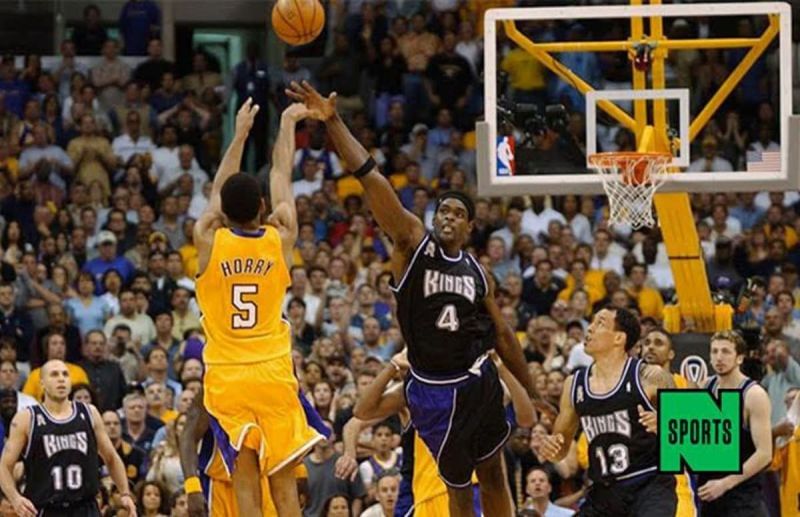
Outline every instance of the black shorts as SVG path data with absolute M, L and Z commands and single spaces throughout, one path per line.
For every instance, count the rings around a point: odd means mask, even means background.
M 674 475 L 660 474 L 651 474 L 642 479 L 608 484 L 596 483 L 589 488 L 586 499 L 576 515 L 583 517 L 674 517 L 677 507 L 677 498 L 675 490 L 676 482 Z
M 67 504 L 62 506 L 54 505 L 42 509 L 38 515 L 44 517 L 100 517 L 101 515 L 95 500 L 85 501 Z
M 745 486 L 734 487 L 717 500 L 709 502 L 700 501 L 699 505 L 700 515 L 703 517 L 768 517 L 768 512 L 763 497 L 760 482 L 754 482 L 751 478 Z
M 437 379 L 412 371 L 406 379 L 405 394 L 412 422 L 419 436 L 436 460 L 440 476 L 447 485 L 457 488 L 470 486 L 472 473 L 476 465 L 494 455 L 505 443 L 510 433 L 510 425 L 507 420 L 503 403 L 503 391 L 496 368 L 491 360 L 486 359 L 472 370 L 462 375 L 447 379 Z

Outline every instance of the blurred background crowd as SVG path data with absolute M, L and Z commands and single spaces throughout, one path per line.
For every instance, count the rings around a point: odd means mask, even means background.
M 207 203 L 211 182 L 224 148 L 226 113 L 251 95 L 262 107 L 247 148 L 249 165 L 266 187 L 275 116 L 288 104 L 283 89 L 292 80 L 309 80 L 324 93 L 335 91 L 351 128 L 395 187 L 403 204 L 430 227 L 437 193 L 450 188 L 475 196 L 475 121 L 482 116 L 482 15 L 490 7 L 542 4 L 509 0 L 341 0 L 329 3 L 324 58 L 311 60 L 290 49 L 280 63 L 266 62 L 257 43 L 248 44 L 245 60 L 226 70 L 200 48 L 180 67 L 163 56 L 159 5 L 148 0 L 128 0 L 112 25 L 90 4 L 49 62 L 20 48 L 2 58 L 0 72 L 0 414 L 6 429 L 15 412 L 41 398 L 37 369 L 49 358 L 68 361 L 76 398 L 95 403 L 124 462 L 144 515 L 185 515 L 177 442 L 189 403 L 201 384 L 202 364 L 182 358 L 185 346 L 203 341 L 194 289 L 198 253 L 192 242 L 192 227 Z M 391 356 L 404 346 L 395 317 L 388 265 L 393 243 L 375 226 L 358 182 L 347 174 L 318 122 L 307 121 L 297 129 L 294 185 L 300 228 L 284 311 L 291 322 L 296 372 L 309 399 L 335 432 L 307 458 L 306 515 L 392 515 L 397 492 L 400 426 L 396 419 L 363 431 L 358 438 L 359 473 L 354 481 L 336 479 L 332 473 L 355 400 Z M 645 329 L 659 326 L 664 305 L 673 301 L 675 287 L 659 230 L 641 231 L 609 226 L 605 197 L 520 197 L 507 199 L 478 199 L 470 249 L 498 280 L 497 298 L 505 318 L 516 330 L 540 396 L 557 406 L 566 374 L 588 361 L 581 341 L 594 311 L 609 304 L 636 310 Z M 769 388 L 776 439 L 798 437 L 798 428 L 786 420 L 787 408 L 800 385 L 800 216 L 798 192 L 720 193 L 692 196 L 692 206 L 707 263 L 708 281 L 720 297 L 742 302 L 735 322 L 751 336 L 750 372 Z M 698 141 L 693 169 L 719 171 L 742 167 L 747 151 L 778 150 L 776 89 L 763 72 L 776 65 L 774 50 L 761 59 Z M 587 461 L 577 448 L 559 465 L 545 462 L 538 447 L 556 415 L 543 413 L 534 429 L 515 428 L 506 449 L 509 482 L 519 512 L 544 512 L 548 501 L 574 510 L 582 498 Z M 585 149 L 582 96 L 546 72 L 530 55 L 501 41 L 499 85 L 515 103 L 565 104 L 569 124 L 557 136 Z M 742 57 L 737 51 L 674 52 L 668 74 L 671 85 L 693 85 L 693 105 L 701 105 Z M 565 56 L 566 64 L 598 88 L 630 82 L 630 65 L 618 55 Z M 523 29 L 537 40 L 623 38 L 624 25 L 529 23 Z M 729 26 L 675 20 L 669 30 L 675 37 L 748 36 L 760 29 L 747 19 Z M 633 136 L 611 126 L 598 138 L 600 150 L 632 150 Z M 787 464 L 800 462 L 798 448 L 776 451 L 775 484 L 785 481 Z M 101 493 L 104 513 L 114 515 L 119 503 L 113 488 Z M 794 455 L 790 463 L 777 461 L 787 451 Z

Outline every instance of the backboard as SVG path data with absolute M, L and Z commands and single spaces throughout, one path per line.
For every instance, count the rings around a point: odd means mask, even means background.
M 792 116 L 791 7 L 779 2 L 739 3 L 722 2 L 705 4 L 629 5 L 493 9 L 486 12 L 484 27 L 486 121 L 478 125 L 478 186 L 480 195 L 501 196 L 528 194 L 602 194 L 601 178 L 589 167 L 588 156 L 599 151 L 670 151 L 674 156 L 669 177 L 659 192 L 698 192 L 786 190 L 800 189 L 800 119 Z M 653 142 L 642 143 L 649 125 Z

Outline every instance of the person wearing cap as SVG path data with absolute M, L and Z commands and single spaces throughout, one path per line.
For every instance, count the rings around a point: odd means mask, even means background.
M 364 187 L 367 201 L 378 224 L 394 243 L 392 266 L 396 282 L 397 316 L 408 350 L 408 356 L 414 381 L 407 386 L 406 397 L 414 426 L 430 450 L 438 450 L 437 461 L 439 473 L 448 485 L 450 515 L 474 515 L 471 475 L 475 470 L 482 485 L 482 504 L 488 515 L 510 515 L 513 507 L 500 451 L 510 432 L 503 405 L 503 393 L 496 366 L 488 358 L 488 349 L 494 347 L 520 384 L 533 396 L 534 388 L 522 351 L 512 329 L 506 324 L 494 299 L 493 284 L 475 258 L 463 250 L 472 230 L 475 208 L 471 199 L 461 192 L 449 191 L 439 197 L 434 214 L 433 231 L 429 233 L 420 219 L 403 207 L 388 179 L 380 173 L 374 160 L 348 129 L 336 109 L 335 93 L 324 99 L 309 83 L 293 84 L 289 96 L 321 114 L 334 145 L 348 167 Z M 437 422 L 450 422 L 445 427 Z
M 432 181 L 436 176 L 436 156 L 430 153 L 428 147 L 428 142 L 429 128 L 424 124 L 418 123 L 413 126 L 409 136 L 409 142 L 400 148 L 400 152 L 408 156 L 410 160 L 419 164 L 423 179 L 427 182 Z
M 730 162 L 724 158 L 718 156 L 718 142 L 716 137 L 709 135 L 702 140 L 702 152 L 703 156 L 692 162 L 686 172 L 732 172 L 734 169 Z
M 96 243 L 99 255 L 85 264 L 83 270 L 91 274 L 95 280 L 95 294 L 100 295 L 104 293 L 105 289 L 102 283 L 103 276 L 105 272 L 111 269 L 115 269 L 122 277 L 124 282 L 128 282 L 135 271 L 133 264 L 126 258 L 117 254 L 117 239 L 113 232 L 104 229 L 97 234 Z
M 706 261 L 706 271 L 709 282 L 712 287 L 721 288 L 723 282 L 726 290 L 734 294 L 738 292 L 744 280 L 734 266 L 733 257 L 733 244 L 731 240 L 724 236 L 720 236 L 715 243 L 715 252 L 713 258 Z

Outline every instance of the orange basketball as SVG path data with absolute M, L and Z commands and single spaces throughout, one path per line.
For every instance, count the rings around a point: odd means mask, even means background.
M 277 0 L 272 11 L 272 25 L 279 38 L 290 45 L 297 46 L 309 43 L 318 37 L 324 28 L 325 20 L 325 11 L 319 0 Z

